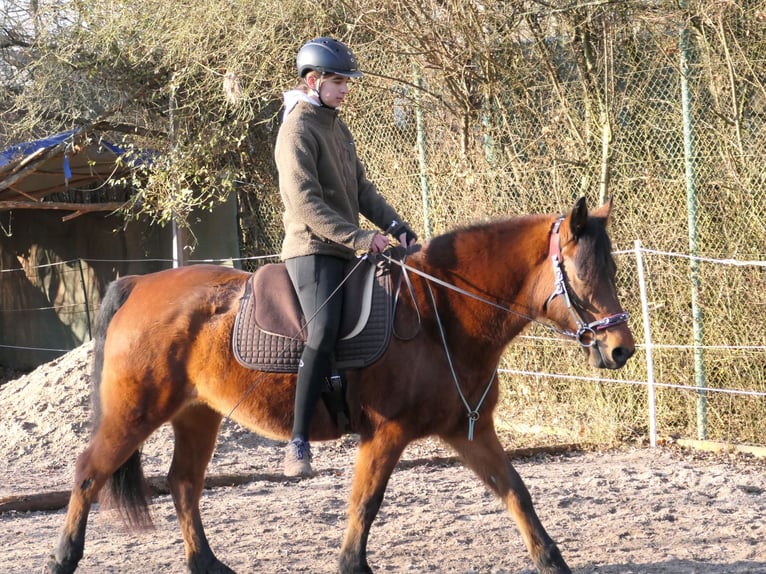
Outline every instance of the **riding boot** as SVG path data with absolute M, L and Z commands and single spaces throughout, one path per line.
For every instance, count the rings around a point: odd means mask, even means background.
M 296 389 L 294 418 L 292 438 L 287 447 L 284 462 L 284 475 L 289 476 L 308 476 L 312 474 L 310 462 L 312 458 L 309 443 L 311 422 L 320 397 L 324 382 L 331 373 L 331 353 L 320 351 L 306 346 L 302 355 L 298 373 Z

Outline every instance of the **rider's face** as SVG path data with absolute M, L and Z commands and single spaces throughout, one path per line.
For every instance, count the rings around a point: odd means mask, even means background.
M 347 77 L 331 74 L 329 74 L 322 77 L 319 82 L 319 91 L 322 102 L 328 107 L 337 108 L 342 104 L 350 88 L 350 81 Z

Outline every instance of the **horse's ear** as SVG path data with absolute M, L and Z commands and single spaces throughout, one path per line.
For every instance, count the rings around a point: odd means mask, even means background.
M 575 239 L 580 237 L 586 225 L 588 217 L 588 212 L 587 203 L 585 197 L 580 197 L 576 202 L 570 216 L 569 224 L 572 235 Z
M 608 221 L 612 208 L 613 202 L 613 198 L 610 196 L 602 206 L 596 209 L 591 212 L 591 216 L 596 218 L 603 219 L 605 223 Z

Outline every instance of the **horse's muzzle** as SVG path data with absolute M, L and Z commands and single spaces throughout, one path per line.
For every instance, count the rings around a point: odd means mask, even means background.
M 593 345 L 584 349 L 588 355 L 590 365 L 597 368 L 614 369 L 620 369 L 626 364 L 628 360 L 635 353 L 635 347 L 619 345 L 611 347 L 603 341 L 599 341 Z

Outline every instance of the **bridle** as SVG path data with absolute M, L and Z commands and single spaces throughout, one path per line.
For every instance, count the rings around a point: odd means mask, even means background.
M 560 227 L 565 218 L 562 216 L 554 222 L 550 235 L 549 244 L 549 258 L 552 264 L 554 276 L 554 290 L 545 302 L 546 309 L 552 300 L 559 296 L 563 298 L 565 305 L 578 328 L 575 332 L 564 330 L 561 334 L 573 338 L 582 346 L 588 348 L 593 346 L 596 342 L 596 331 L 602 331 L 628 321 L 629 313 L 625 312 L 617 313 L 589 323 L 583 318 L 582 308 L 573 302 L 563 269 L 563 257 L 561 249 Z

